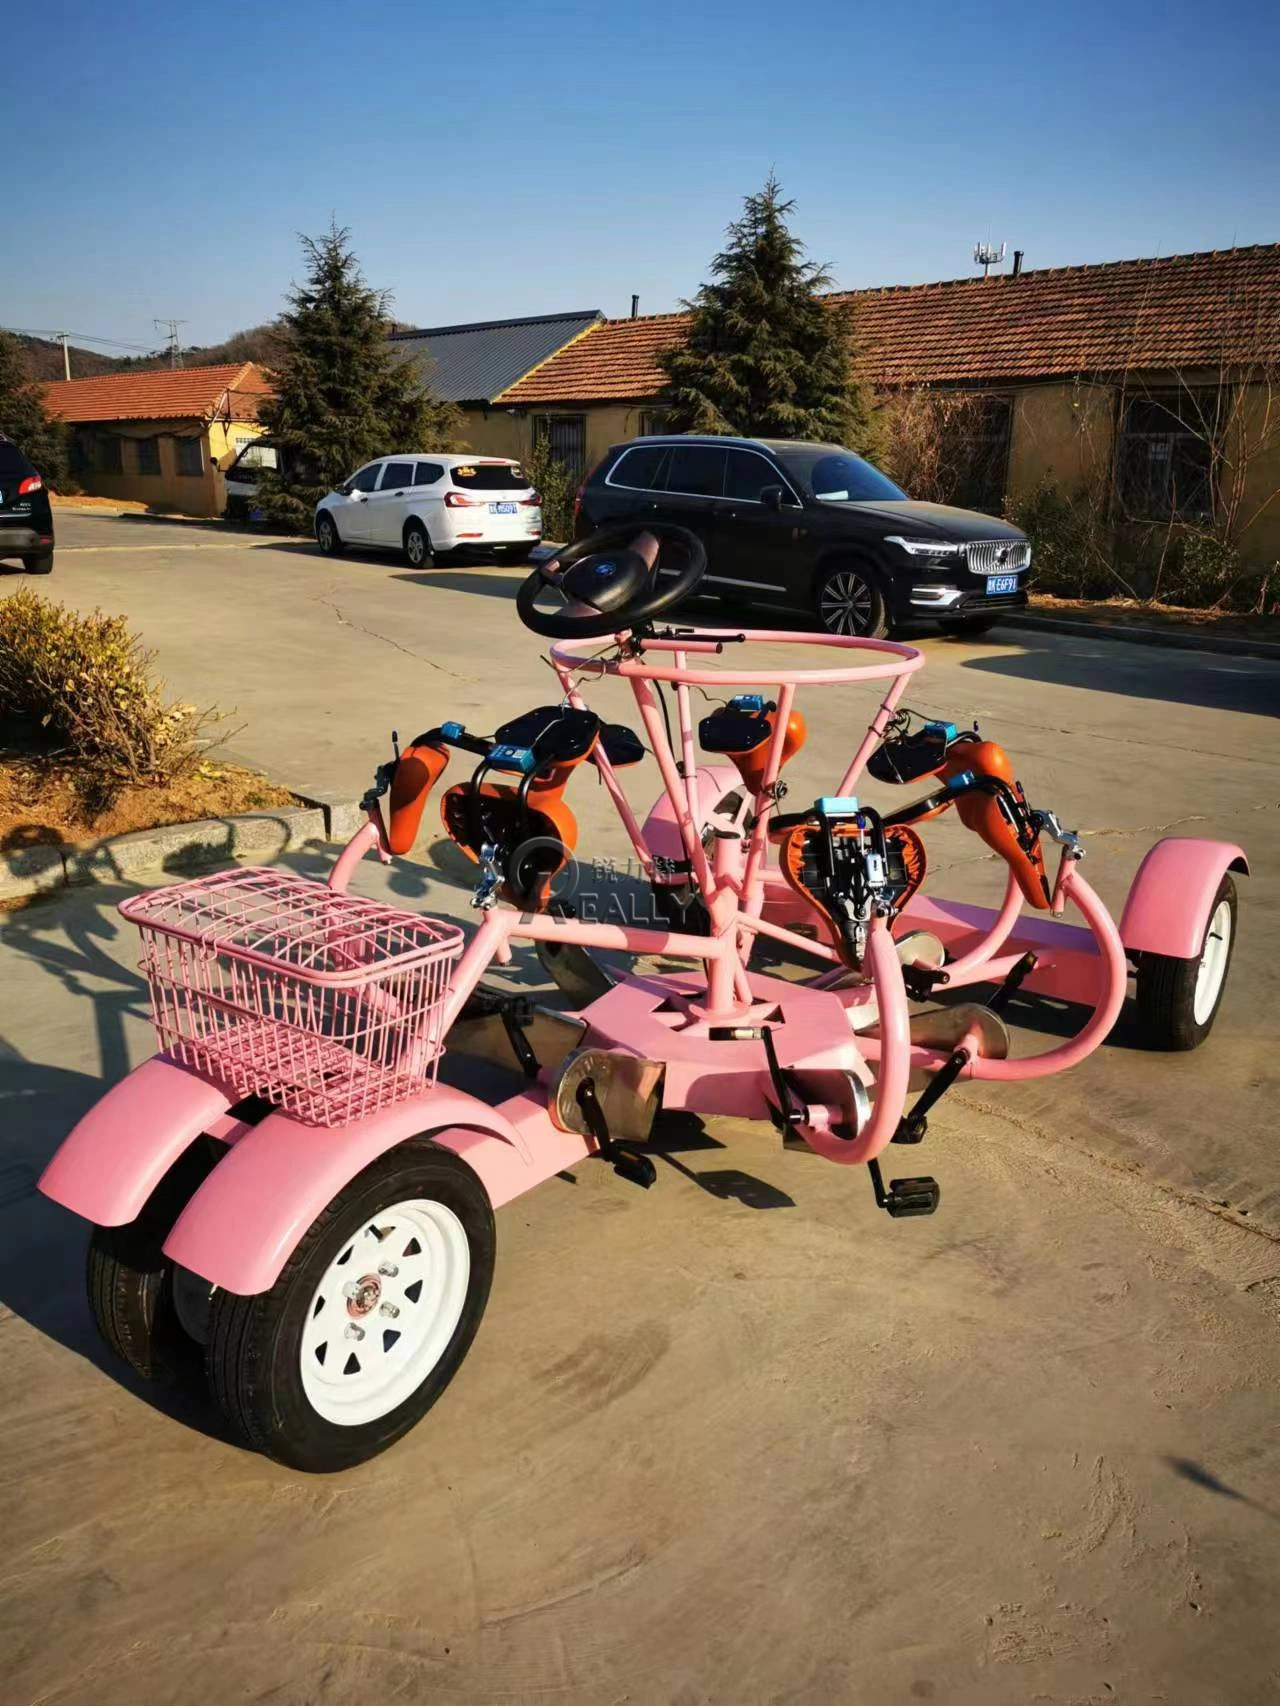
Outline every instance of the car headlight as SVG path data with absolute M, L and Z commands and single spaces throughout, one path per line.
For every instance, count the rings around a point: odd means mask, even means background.
M 963 553 L 965 547 L 961 544 L 928 539 L 911 538 L 900 536 L 887 536 L 886 543 L 897 545 L 910 556 L 937 559 L 955 558 Z

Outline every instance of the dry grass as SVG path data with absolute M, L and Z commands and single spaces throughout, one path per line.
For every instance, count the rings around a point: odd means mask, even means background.
M 1280 643 L 1280 616 L 1245 615 L 1208 609 L 1189 608 L 1158 603 L 1150 604 L 1128 599 L 1082 600 L 1033 593 L 1031 603 L 1032 611 L 1109 626 L 1130 626 L 1150 628 L 1191 629 L 1207 634 Z
M 187 774 L 162 785 L 129 785 L 118 789 L 105 805 L 95 803 L 82 766 L 68 765 L 51 757 L 0 751 L 0 851 L 35 845 L 65 845 L 89 842 L 118 834 L 208 818 L 300 804 L 295 796 L 252 770 L 206 761 Z

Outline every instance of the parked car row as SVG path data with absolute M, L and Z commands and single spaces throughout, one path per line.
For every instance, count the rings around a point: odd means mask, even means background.
M 706 547 L 710 567 L 704 585 L 735 606 L 789 611 L 843 636 L 878 637 L 903 624 L 929 621 L 961 634 L 977 635 L 1026 603 L 1031 547 L 1024 533 L 1004 520 L 949 506 L 913 501 L 872 464 L 841 446 L 782 440 L 674 435 L 643 437 L 612 446 L 583 481 L 574 504 L 574 538 L 583 538 L 602 528 L 665 521 L 691 529 Z M 406 453 L 372 460 L 319 501 L 314 515 L 317 544 L 329 556 L 351 544 L 401 552 L 413 567 L 425 569 L 444 554 L 472 545 L 522 559 L 542 540 L 541 498 L 517 462 L 498 458 Z M 229 496 L 241 460 L 275 454 L 272 445 L 249 446 L 228 475 Z
M 47 574 L 53 569 L 55 539 L 49 493 L 41 474 L 15 443 L 0 434 L 0 560 L 19 560 L 28 573 Z

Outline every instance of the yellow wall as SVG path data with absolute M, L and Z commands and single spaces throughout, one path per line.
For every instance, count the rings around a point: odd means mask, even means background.
M 233 423 L 161 420 L 93 423 L 90 431 L 113 434 L 120 439 L 123 471 L 118 475 L 95 471 L 79 473 L 78 478 L 85 491 L 92 495 L 146 503 L 149 507 L 192 516 L 220 516 L 225 506 L 225 488 L 218 465 L 229 463 L 244 445 L 263 431 L 255 422 Z M 175 433 L 185 437 L 200 428 L 202 472 L 197 476 L 178 473 Z M 160 474 L 144 474 L 139 471 L 136 439 L 152 434 L 159 439 Z
M 529 449 L 529 420 L 500 410 L 467 409 L 462 410 L 463 420 L 462 435 L 466 449 L 485 456 L 507 457 L 518 461 L 527 456 Z
M 1115 390 L 1108 386 L 1061 382 L 1024 388 L 1014 395 L 1007 486 L 1010 495 L 1027 493 L 1044 480 L 1050 480 L 1068 495 L 1108 476 L 1114 446 Z

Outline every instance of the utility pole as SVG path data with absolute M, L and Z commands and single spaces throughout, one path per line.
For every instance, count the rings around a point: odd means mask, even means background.
M 157 329 L 165 332 L 171 368 L 179 368 L 183 366 L 182 352 L 178 335 L 178 328 L 187 322 L 181 319 L 157 319 L 152 322 Z
M 61 342 L 64 359 L 64 373 L 65 379 L 70 380 L 71 374 L 69 351 L 69 334 L 65 332 L 59 332 L 54 335 Z

